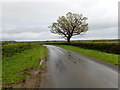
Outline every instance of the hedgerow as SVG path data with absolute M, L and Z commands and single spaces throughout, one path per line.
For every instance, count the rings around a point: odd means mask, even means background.
M 25 50 L 34 48 L 37 44 L 35 43 L 18 43 L 14 44 L 2 45 L 2 56 L 3 60 L 5 57 L 9 57 L 17 53 L 19 53 Z
M 81 42 L 77 43 L 45 43 L 48 44 L 63 45 L 70 45 L 79 47 L 87 49 L 99 50 L 100 51 L 114 54 L 120 54 L 120 44 L 118 43 L 113 43 L 99 42 Z

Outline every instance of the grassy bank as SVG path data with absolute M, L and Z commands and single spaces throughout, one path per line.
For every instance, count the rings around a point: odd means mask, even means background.
M 67 45 L 56 45 L 58 46 L 68 50 L 74 51 L 80 53 L 81 53 L 88 56 L 101 60 L 112 64 L 118 66 L 120 66 L 118 63 L 118 55 L 114 54 L 113 54 L 102 52 L 95 50 L 85 49 L 78 47 Z
M 7 57 L 11 57 L 13 55 L 17 53 L 19 53 L 28 49 L 36 48 L 35 47 L 39 44 L 37 43 L 14 43 L 16 44 L 12 44 L 2 45 L 2 57 L 3 59 Z
M 37 46 L 34 48 L 23 51 L 19 53 L 17 53 L 13 55 L 10 57 L 8 57 L 4 58 L 3 62 L 2 63 L 2 81 L 3 79 L 2 83 L 5 84 L 9 84 L 16 83 L 21 81 L 27 77 L 31 75 L 28 73 L 19 73 L 27 69 L 29 69 L 37 66 L 39 62 L 40 59 L 44 59 L 46 55 L 46 50 L 47 50 L 45 46 L 39 45 L 41 46 Z

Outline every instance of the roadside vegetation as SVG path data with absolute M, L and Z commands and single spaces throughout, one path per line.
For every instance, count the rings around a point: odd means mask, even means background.
M 9 57 L 17 53 L 19 53 L 28 49 L 32 49 L 36 47 L 38 44 L 36 43 L 16 43 L 14 44 L 10 44 L 2 45 L 2 56 L 3 60 L 5 57 Z
M 88 56 L 95 58 L 99 60 L 101 60 L 112 64 L 118 66 L 120 66 L 118 62 L 118 56 L 120 56 L 116 54 L 112 54 L 103 52 L 96 50 L 94 50 L 86 49 L 74 46 L 68 45 L 56 45 L 58 46 L 68 50 L 74 51 Z
M 21 43 L 19 44 L 13 44 L 3 45 L 3 52 L 2 67 L 2 82 L 3 86 L 6 85 L 11 84 L 18 83 L 22 81 L 27 77 L 31 76 L 31 73 L 25 71 L 29 71 L 29 69 L 36 68 L 39 66 L 39 63 L 42 58 L 44 61 L 47 53 L 47 50 L 45 46 L 41 45 L 39 45 L 36 43 Z M 40 67 L 45 67 L 45 64 L 44 64 Z
M 114 54 L 120 54 L 119 48 L 120 50 L 119 43 L 117 42 L 112 43 L 114 42 L 97 42 L 85 41 L 81 41 L 79 42 L 73 42 L 69 43 L 61 42 L 48 42 L 45 44 L 58 45 L 68 45 L 75 46 L 86 49 L 91 49 L 100 51 Z
M 120 54 L 120 51 L 118 49 L 120 48 L 118 43 L 112 43 L 108 42 L 110 43 L 106 42 L 83 42 L 79 43 L 72 43 L 67 45 L 70 45 L 80 47 L 86 49 L 91 49 L 100 51 L 114 54 Z

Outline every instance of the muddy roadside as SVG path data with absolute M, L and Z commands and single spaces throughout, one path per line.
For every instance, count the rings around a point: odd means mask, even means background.
M 17 83 L 6 85 L 1 86 L 4 88 L 2 89 L 11 88 L 42 88 L 43 86 L 43 81 L 44 75 L 46 71 L 46 63 L 47 59 L 42 59 L 42 60 L 41 59 L 36 67 L 31 67 L 33 68 L 26 69 L 23 71 L 19 72 L 19 74 L 29 74 L 29 77 L 25 78 L 25 79 L 18 83 Z M 43 60 L 42 64 L 40 66 L 40 62 L 42 61 Z

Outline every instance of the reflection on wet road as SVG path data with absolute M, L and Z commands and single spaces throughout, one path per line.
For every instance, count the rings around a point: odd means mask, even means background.
M 118 73 L 116 69 L 113 69 L 109 67 L 108 66 L 101 63 L 95 61 L 88 57 L 86 57 L 78 53 L 77 53 L 63 49 L 59 47 L 48 45 L 46 45 L 48 49 L 48 53 L 47 70 L 45 77 L 46 77 L 46 82 L 44 86 L 46 88 L 117 88 L 118 86 Z

